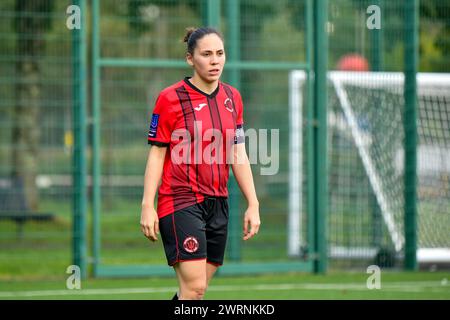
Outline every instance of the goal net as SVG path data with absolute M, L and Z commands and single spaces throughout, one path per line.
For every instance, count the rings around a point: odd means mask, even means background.
M 332 71 L 328 74 L 328 157 L 329 204 L 328 223 L 329 257 L 347 259 L 373 258 L 381 248 L 389 248 L 400 256 L 404 247 L 404 220 L 403 177 L 404 167 L 403 94 L 404 74 L 394 72 L 354 72 Z M 418 107 L 417 118 L 418 132 L 417 161 L 418 254 L 418 262 L 433 262 L 450 261 L 450 142 L 450 74 L 419 73 L 417 77 L 418 91 Z M 298 126 L 299 131 L 291 133 L 291 147 L 302 147 L 303 143 L 292 142 L 305 132 L 304 128 L 306 73 L 302 71 L 293 71 L 290 76 L 291 94 L 291 122 L 300 119 Z M 297 199 L 304 191 L 304 166 L 297 162 L 305 157 L 290 157 L 290 177 L 300 176 L 300 184 L 291 184 L 290 221 L 303 221 L 301 205 Z M 291 227 L 289 238 L 290 254 L 296 254 L 299 233 Z M 298 148 L 292 148 L 293 153 L 304 153 Z M 291 129 L 295 130 L 295 123 L 291 123 Z

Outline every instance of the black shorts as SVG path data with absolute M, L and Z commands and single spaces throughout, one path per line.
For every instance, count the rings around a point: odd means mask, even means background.
M 223 264 L 224 255 L 227 237 L 227 230 L 229 214 L 227 198 L 221 197 L 208 197 L 202 202 L 177 211 L 164 217 L 159 220 L 159 226 L 166 256 L 169 265 L 172 266 L 179 262 L 194 260 L 206 259 L 208 263 L 219 266 Z

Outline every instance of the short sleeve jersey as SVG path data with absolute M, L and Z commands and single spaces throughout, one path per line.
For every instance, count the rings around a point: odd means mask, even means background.
M 243 125 L 243 105 L 240 93 L 230 85 L 220 82 L 214 92 L 208 94 L 195 87 L 187 77 L 185 79 L 163 90 L 157 98 L 150 123 L 148 134 L 148 144 L 168 147 L 164 161 L 162 181 L 158 191 L 158 217 L 161 218 L 174 212 L 203 201 L 207 196 L 228 197 L 228 192 L 229 165 L 233 160 L 233 145 L 244 142 Z

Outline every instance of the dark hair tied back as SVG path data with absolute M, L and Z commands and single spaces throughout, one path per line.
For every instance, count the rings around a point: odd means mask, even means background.
M 187 43 L 187 52 L 188 52 L 192 55 L 197 44 L 197 41 L 202 38 L 206 35 L 211 34 L 216 34 L 223 42 L 223 37 L 221 33 L 215 29 L 210 27 L 201 27 L 199 28 L 190 27 L 186 28 L 186 33 L 184 37 L 183 41 Z
M 186 33 L 184 37 L 183 42 L 189 43 L 188 42 L 189 38 L 191 35 L 191 34 L 197 29 L 193 27 L 190 27 L 186 28 Z

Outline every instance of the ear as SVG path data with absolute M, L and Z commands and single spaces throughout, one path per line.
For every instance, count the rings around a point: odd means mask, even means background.
M 189 52 L 187 53 L 186 54 L 186 60 L 189 65 L 192 66 L 194 65 L 193 61 L 193 57 Z

